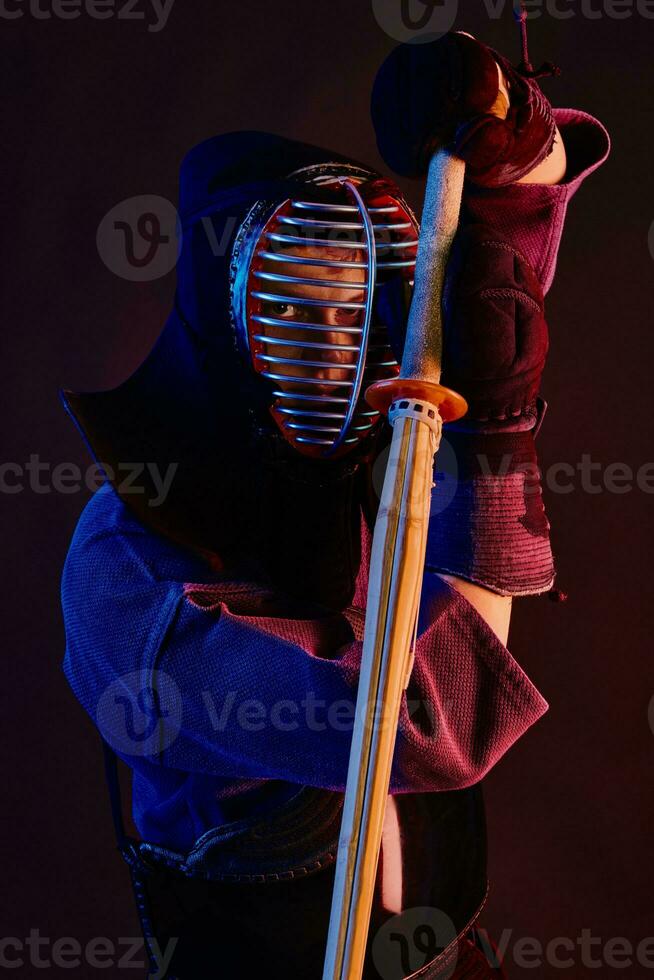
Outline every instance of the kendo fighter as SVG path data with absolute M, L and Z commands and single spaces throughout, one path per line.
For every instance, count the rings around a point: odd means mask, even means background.
M 182 235 L 174 307 L 153 350 L 133 375 L 115 390 L 62 396 L 106 478 L 81 515 L 64 568 L 65 670 L 70 686 L 102 735 L 119 846 L 130 867 L 155 977 L 321 977 L 361 652 L 371 543 L 390 425 L 364 398 L 369 383 L 398 375 L 415 273 L 420 224 L 394 180 L 341 153 L 262 132 L 217 135 L 190 151 L 181 168 L 179 211 Z M 518 67 L 467 34 L 451 33 L 438 40 L 394 49 L 373 84 L 372 113 L 381 157 L 395 175 L 424 179 L 431 154 L 444 145 L 466 162 L 465 190 L 444 293 L 443 382 L 467 399 L 467 415 L 445 426 L 438 454 L 413 669 L 401 708 L 378 870 L 365 977 L 389 977 L 374 941 L 387 921 L 414 908 L 438 909 L 451 932 L 404 966 L 402 976 L 500 976 L 475 927 L 487 897 L 486 846 L 481 780 L 548 706 L 507 648 L 512 598 L 552 591 L 554 568 L 534 442 L 545 411 L 539 388 L 549 346 L 543 299 L 552 283 L 568 201 L 610 150 L 604 126 L 583 111 L 551 108 L 529 64 Z M 120 804 L 117 759 L 131 768 L 133 834 L 127 833 Z M 127 488 L 117 477 L 122 463 L 148 462 Z M 175 473 L 164 497 L 151 478 L 154 467 Z

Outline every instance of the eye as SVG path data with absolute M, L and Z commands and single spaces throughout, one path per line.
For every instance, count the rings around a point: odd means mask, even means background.
M 281 302 L 277 303 L 270 303 L 266 304 L 266 312 L 276 317 L 286 319 L 293 319 L 298 316 L 298 308 L 292 304 Z
M 342 322 L 346 322 L 350 323 L 357 320 L 361 312 L 360 310 L 356 309 L 352 310 L 342 309 L 338 309 L 336 314 L 336 318 Z

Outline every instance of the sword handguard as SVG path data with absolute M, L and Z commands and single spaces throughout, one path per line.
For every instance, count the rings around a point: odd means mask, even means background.
M 453 390 L 439 384 L 423 380 L 400 377 L 376 382 L 366 390 L 366 399 L 371 406 L 386 415 L 393 404 L 404 399 L 423 401 L 430 406 L 436 406 L 443 422 L 449 422 L 461 418 L 466 412 L 468 407 L 465 399 Z

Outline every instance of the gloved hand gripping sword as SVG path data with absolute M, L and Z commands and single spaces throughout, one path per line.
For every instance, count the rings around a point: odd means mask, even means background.
M 358 980 L 362 975 L 385 809 L 402 695 L 411 673 L 426 549 L 429 569 L 453 574 L 503 595 L 537 594 L 551 587 L 553 570 L 547 520 L 543 509 L 533 441 L 539 415 L 537 395 L 548 346 L 542 294 L 535 272 L 515 249 L 481 224 L 467 230 L 460 243 L 465 263 L 450 300 L 446 375 L 466 392 L 470 417 L 449 432 L 459 465 L 457 492 L 451 505 L 429 521 L 434 456 L 439 446 L 442 422 L 453 422 L 467 413 L 467 400 L 439 384 L 443 346 L 443 292 L 448 259 L 458 224 L 464 176 L 479 187 L 505 187 L 529 173 L 551 152 L 557 132 L 551 108 L 530 72 L 514 69 L 505 58 L 465 34 L 453 33 L 429 44 L 402 44 L 389 55 L 375 81 L 371 108 L 379 149 L 387 164 L 400 175 L 428 176 L 413 291 L 399 378 L 373 384 L 365 395 L 372 406 L 386 413 L 394 431 L 373 539 L 362 661 L 323 980 Z M 510 103 L 500 95 L 498 67 L 510 91 Z M 496 528 L 501 526 L 506 562 L 497 553 Z M 478 451 L 487 455 L 490 473 L 479 472 Z M 508 452 L 509 469 L 495 470 Z

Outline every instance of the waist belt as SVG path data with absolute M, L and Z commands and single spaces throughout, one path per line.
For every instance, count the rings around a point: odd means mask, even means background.
M 276 975 L 319 980 L 326 942 L 343 794 L 306 786 L 271 811 L 216 827 L 203 834 L 186 854 L 130 837 L 125 833 L 116 755 L 105 743 L 105 765 L 115 831 L 120 852 L 129 865 L 138 911 L 154 974 L 159 975 L 156 953 L 173 937 L 179 941 L 167 980 L 201 980 L 200 964 L 214 961 L 222 975 L 232 975 L 223 966 L 229 961 L 234 970 L 241 954 L 248 974 L 272 980 Z M 446 948 L 412 974 L 415 978 L 457 977 L 458 973 L 450 972 L 452 957 L 473 956 L 466 935 L 484 903 L 487 891 L 485 829 L 481 787 L 440 793 L 402 794 L 388 798 L 389 830 L 382 843 L 371 927 L 371 950 L 365 979 L 378 977 L 374 963 L 374 937 L 389 920 L 412 909 L 439 909 L 451 921 L 452 931 Z M 255 957 L 257 969 L 249 969 Z

